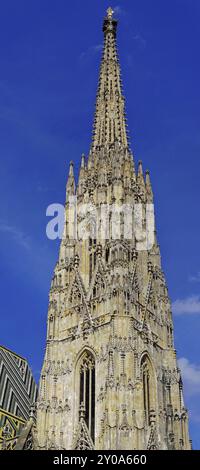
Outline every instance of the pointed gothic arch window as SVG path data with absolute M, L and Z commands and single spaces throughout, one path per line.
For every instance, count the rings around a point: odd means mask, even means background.
M 145 416 L 145 420 L 147 425 L 151 425 L 151 418 L 152 414 L 155 410 L 155 382 L 151 363 L 149 359 L 147 354 L 145 354 L 142 359 L 141 364 L 142 381 L 143 387 L 143 401 Z
M 80 380 L 80 391 L 79 406 L 84 404 L 85 416 L 85 421 L 87 425 L 90 435 L 94 443 L 95 427 L 95 361 L 94 357 L 92 353 L 88 351 L 84 351 L 81 357 L 79 364 L 80 364 L 79 368 Z

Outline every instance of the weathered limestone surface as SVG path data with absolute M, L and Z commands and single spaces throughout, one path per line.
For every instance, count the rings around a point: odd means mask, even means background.
M 180 370 L 178 369 L 173 339 L 173 325 L 170 302 L 164 274 L 161 267 L 160 253 L 156 238 L 152 247 L 147 250 L 140 250 L 140 242 L 133 231 L 131 239 L 127 239 L 122 235 L 117 239 L 102 239 L 97 231 L 92 239 L 77 240 L 72 235 L 75 230 L 73 210 L 70 205 L 70 196 L 77 196 L 78 221 L 84 223 L 87 218 L 82 211 L 82 205 L 91 203 L 98 209 L 104 204 L 141 204 L 143 211 L 143 227 L 146 228 L 145 207 L 154 202 L 149 173 L 143 174 L 141 161 L 136 173 L 133 158 L 129 148 L 123 98 L 121 88 L 119 63 L 115 43 L 117 23 L 109 9 L 103 25 L 104 37 L 104 46 L 96 104 L 93 139 L 88 158 L 82 156 L 78 183 L 76 188 L 71 162 L 67 186 L 65 236 L 61 243 L 59 257 L 54 272 L 49 298 L 46 351 L 40 381 L 40 389 L 37 407 L 36 439 L 39 449 L 71 449 L 75 448 L 116 449 L 190 449 L 187 411 L 184 406 Z M 95 414 L 94 437 L 87 423 L 83 404 L 80 397 L 80 373 L 84 356 L 85 369 L 95 369 Z M 96 217 L 90 217 L 90 223 L 96 231 Z M 122 216 L 122 231 L 126 222 Z

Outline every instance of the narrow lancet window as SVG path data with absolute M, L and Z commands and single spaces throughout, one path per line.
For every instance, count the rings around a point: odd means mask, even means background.
M 149 360 L 147 356 L 144 356 L 141 365 L 142 372 L 143 394 L 143 398 L 145 417 L 146 424 L 149 425 L 151 424 L 151 411 L 154 410 L 155 406 L 155 396 L 154 398 L 155 390 L 155 384 L 153 378 L 153 373 L 151 365 Z
M 85 420 L 91 437 L 94 443 L 95 425 L 95 361 L 93 355 L 87 351 L 83 355 L 81 359 L 80 366 L 80 405 L 83 404 L 85 411 Z

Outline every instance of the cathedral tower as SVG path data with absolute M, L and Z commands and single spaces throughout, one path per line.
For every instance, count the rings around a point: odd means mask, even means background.
M 66 189 L 66 202 L 64 235 L 60 247 L 59 258 L 55 268 L 49 296 L 46 351 L 41 374 L 35 437 L 36 447 L 40 449 L 190 449 L 187 411 L 184 406 L 180 371 L 178 367 L 174 346 L 171 307 L 154 228 L 153 195 L 149 172 L 143 173 L 141 161 L 136 172 L 129 144 L 125 110 L 116 45 L 117 21 L 113 17 L 113 10 L 109 8 L 103 23 L 104 43 L 96 102 L 92 144 L 87 158 L 82 154 L 77 187 L 71 161 Z

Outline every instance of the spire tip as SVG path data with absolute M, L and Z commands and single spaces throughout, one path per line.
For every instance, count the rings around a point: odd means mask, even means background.
M 70 176 L 74 176 L 73 167 L 74 169 L 74 163 L 71 159 L 69 167 L 69 174 Z
M 113 17 L 114 12 L 110 6 L 107 10 L 107 17 L 108 19 L 112 19 Z
M 86 154 L 82 153 L 81 158 L 81 168 L 84 168 L 85 166 L 85 155 Z
M 138 176 L 139 174 L 143 175 L 143 171 L 142 160 L 139 160 L 138 163 Z

